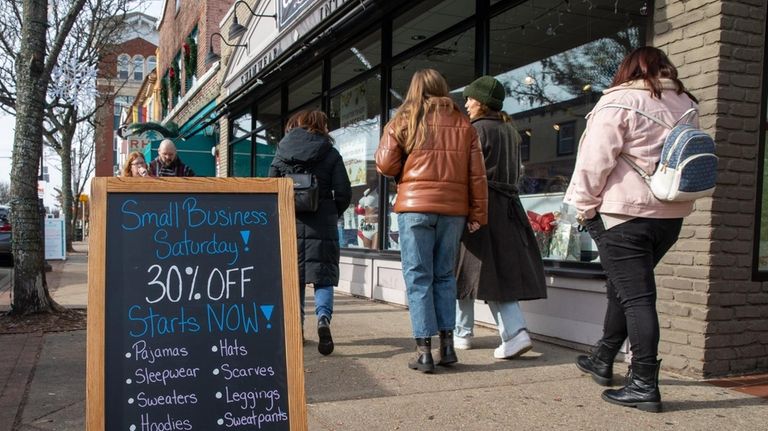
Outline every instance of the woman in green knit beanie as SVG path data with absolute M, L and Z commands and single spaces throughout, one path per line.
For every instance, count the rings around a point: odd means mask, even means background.
M 463 92 L 471 122 L 477 131 L 484 155 L 488 185 L 488 225 L 471 235 L 463 234 L 457 271 L 457 306 L 454 347 L 470 349 L 473 332 L 475 299 L 486 300 L 498 327 L 501 343 L 494 353 L 496 359 L 512 359 L 533 348 L 525 320 L 518 301 L 546 298 L 546 287 L 542 263 L 536 240 L 519 198 L 516 186 L 520 165 L 519 150 L 521 139 L 510 118 L 502 109 L 506 91 L 502 83 L 490 76 L 483 76 L 471 83 Z

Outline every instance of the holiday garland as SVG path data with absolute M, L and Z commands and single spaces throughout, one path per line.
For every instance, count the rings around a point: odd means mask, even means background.
M 196 44 L 194 38 L 190 37 L 187 37 L 185 43 L 183 44 L 184 58 L 184 63 L 185 71 L 187 79 L 191 78 L 192 76 L 196 75 L 197 61 L 197 52 L 198 48 Z

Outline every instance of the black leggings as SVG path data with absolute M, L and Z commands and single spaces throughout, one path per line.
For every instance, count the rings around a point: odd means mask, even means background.
M 656 287 L 653 269 L 678 238 L 682 225 L 682 218 L 666 219 L 636 218 L 606 230 L 600 216 L 587 220 L 587 229 L 597 244 L 601 262 L 607 276 L 607 287 L 608 305 L 605 316 L 602 342 L 610 349 L 617 351 L 628 336 L 630 341 L 633 361 L 653 364 L 657 359 L 659 336 L 659 325 L 656 310 Z

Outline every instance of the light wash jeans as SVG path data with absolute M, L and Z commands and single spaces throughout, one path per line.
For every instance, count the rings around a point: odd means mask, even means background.
M 410 212 L 398 214 L 402 269 L 406 285 L 409 310 L 414 338 L 426 338 L 436 335 L 441 330 L 453 330 L 455 321 L 456 280 L 454 274 L 455 261 L 466 218 L 462 216 L 447 216 L 435 214 Z
M 322 316 L 326 316 L 330 322 L 333 311 L 333 290 L 334 286 L 330 285 L 325 286 L 321 285 L 316 285 L 314 288 L 315 312 L 318 319 Z M 302 285 L 300 288 L 300 299 L 301 321 L 303 326 L 305 313 L 305 302 L 306 286 Z
M 502 342 L 507 342 L 527 327 L 526 322 L 518 301 L 499 302 L 495 301 L 487 301 L 492 314 L 498 329 Z M 469 337 L 473 335 L 474 319 L 474 304 L 475 300 L 471 298 L 456 300 L 457 305 L 456 312 L 456 326 L 454 331 L 454 335 L 460 337 Z

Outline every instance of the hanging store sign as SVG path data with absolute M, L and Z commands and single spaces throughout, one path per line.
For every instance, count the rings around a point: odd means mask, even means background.
M 279 0 L 278 7 L 279 32 L 275 39 L 249 57 L 241 60 L 247 66 L 240 68 L 235 68 L 236 72 L 232 73 L 225 81 L 224 85 L 228 94 L 232 94 L 239 88 L 258 75 L 281 55 L 291 50 L 298 41 L 312 30 L 328 20 L 345 5 L 351 0 L 327 0 L 323 1 L 309 0 Z M 256 30 L 249 34 L 248 46 L 258 46 L 262 44 L 261 33 Z M 288 13 L 292 13 L 288 21 L 282 24 L 283 16 Z

